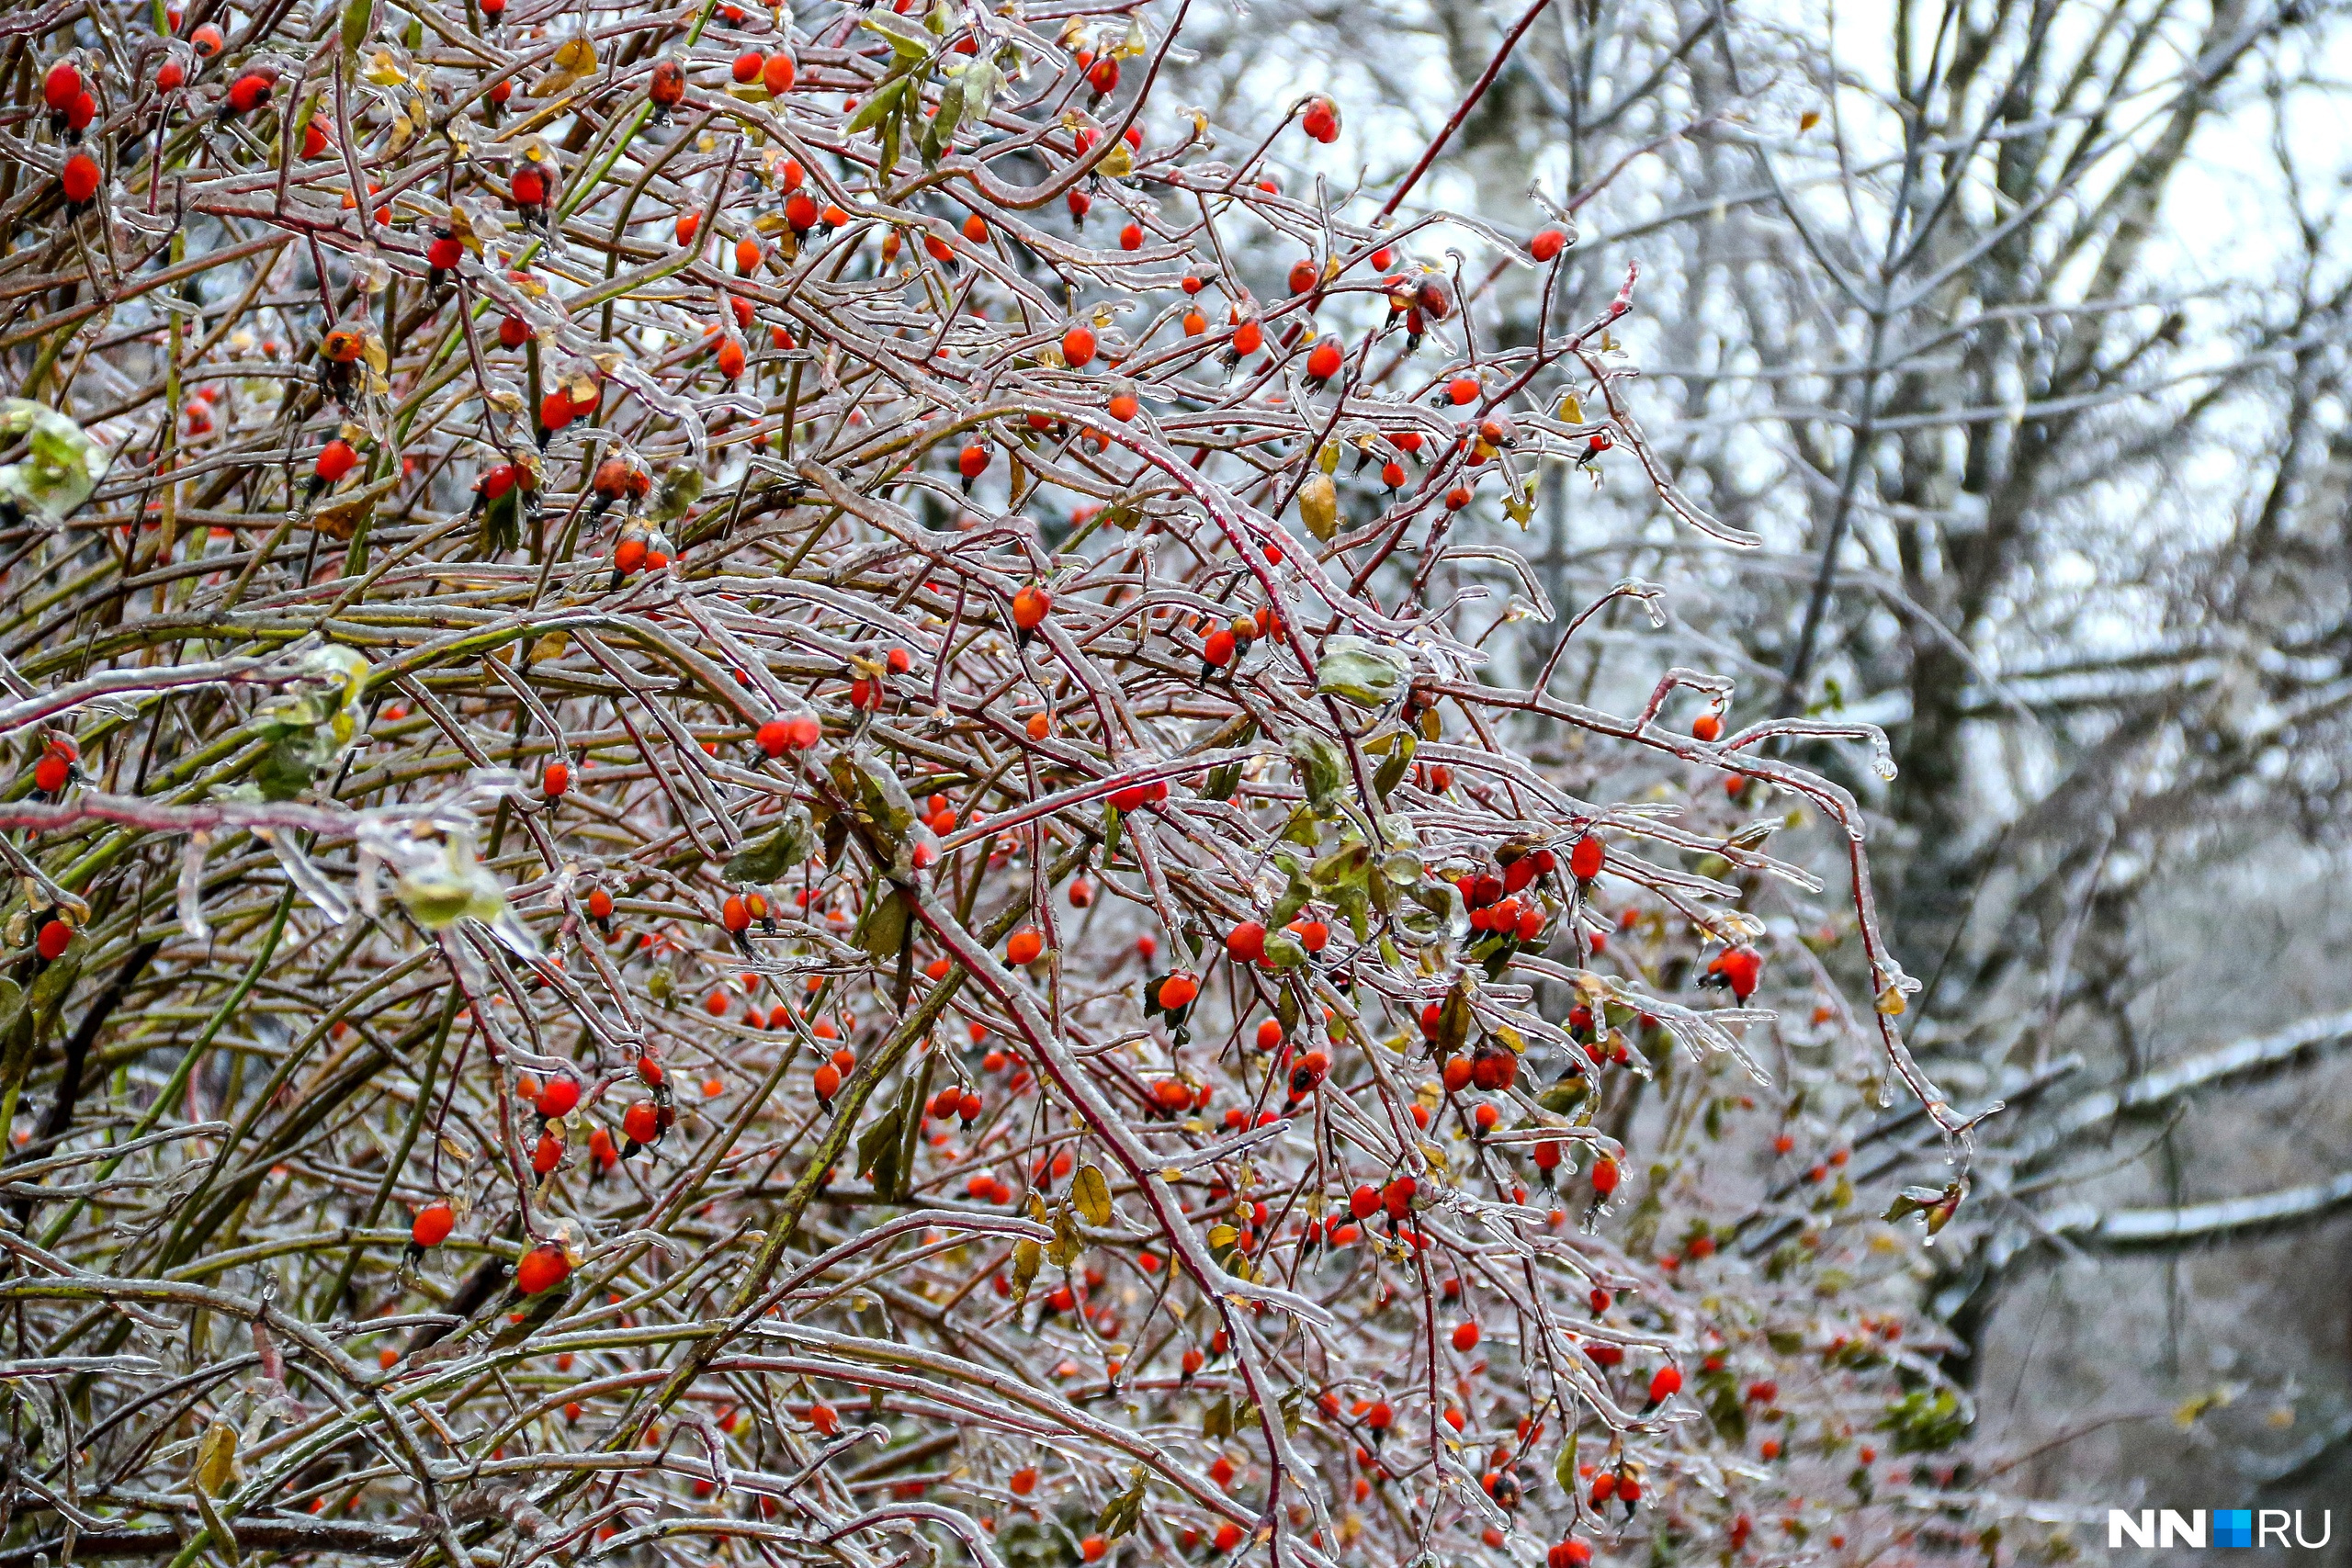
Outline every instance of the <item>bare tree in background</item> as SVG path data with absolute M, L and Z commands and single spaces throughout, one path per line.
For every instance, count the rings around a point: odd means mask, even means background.
M 1563 600 L 1622 574 L 1667 570 L 1681 640 L 1746 662 L 1740 710 L 1869 716 L 1891 728 L 1901 773 L 1882 789 L 1848 759 L 1822 756 L 1884 814 L 1901 871 L 1887 910 L 1897 957 L 1928 982 L 1904 1021 L 1930 1068 L 1959 1093 L 2007 1100 L 1972 1156 L 1973 1215 L 1948 1237 L 1933 1294 L 1958 1339 L 1946 1365 L 1968 1382 L 2005 1284 L 2055 1247 L 2187 1253 L 2323 1221 L 2352 1195 L 2352 1145 L 2322 1131 L 2263 1139 L 2219 1091 L 2324 1067 L 2348 1033 L 2324 996 L 2302 1016 L 2269 948 L 2223 903 L 2206 944 L 2246 951 L 2192 1038 L 2169 1037 L 2147 1004 L 2181 945 L 2165 924 L 2240 858 L 2288 836 L 2328 837 L 2343 821 L 2351 433 L 2345 416 L 2344 181 L 2325 58 L 2345 38 L 2341 7 L 2260 3 L 1978 3 L 1845 15 L 1823 8 L 1555 5 L 1451 144 L 1440 169 L 1503 221 L 1532 175 L 1578 211 L 1581 265 L 1598 277 L 1634 257 L 1663 288 L 1632 344 L 1685 487 L 1763 547 L 1678 570 L 1623 523 L 1645 500 L 1553 475 L 1542 564 Z M 1520 7 L 1390 6 L 1379 43 L 1346 51 L 1303 42 L 1320 25 L 1364 35 L 1366 14 L 1276 6 L 1249 25 L 1444 112 Z M 1917 1177 L 1939 1161 L 1930 1129 L 1907 1113 L 1879 1124 L 1857 1177 Z M 1560 672 L 1588 692 L 1643 682 L 1668 656 L 1634 631 Z M 1532 337 L 1532 299 L 1505 275 L 1487 317 L 1511 342 Z M 1838 932 L 1792 901 L 1782 928 L 1839 963 Z M 2187 1108 L 2219 1106 L 2200 1159 L 2183 1140 Z M 1769 1207 L 1747 1234 L 1762 1257 L 1794 1221 Z M 1244 80 L 1261 58 L 1242 50 L 1215 62 Z

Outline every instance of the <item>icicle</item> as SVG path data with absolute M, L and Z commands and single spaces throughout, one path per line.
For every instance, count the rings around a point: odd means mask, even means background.
M 348 901 L 329 883 L 305 853 L 274 829 L 256 828 L 254 834 L 270 846 L 293 884 L 335 925 L 347 923 L 354 912 Z
M 203 913 L 201 901 L 203 872 L 210 842 L 210 834 L 198 830 L 190 833 L 184 851 L 177 886 L 177 915 L 184 931 L 193 941 L 205 943 L 210 940 L 211 931 Z

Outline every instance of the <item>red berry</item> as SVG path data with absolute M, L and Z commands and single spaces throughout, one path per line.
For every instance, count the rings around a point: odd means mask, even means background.
M 356 466 L 358 460 L 356 452 L 347 441 L 337 438 L 328 442 L 314 464 L 314 476 L 328 486 L 338 482 Z
M 1570 854 L 1570 871 L 1579 882 L 1590 882 L 1599 876 L 1605 863 L 1606 851 L 1604 842 L 1597 834 L 1586 833 L 1577 841 Z
M 51 67 L 43 81 L 43 99 L 52 112 L 64 113 L 84 91 L 80 72 L 72 62 L 62 60 Z
M 648 92 L 650 100 L 662 110 L 671 108 L 682 100 L 686 85 L 684 68 L 673 60 L 663 60 L 656 64 L 650 77 Z
M 61 957 L 69 948 L 74 937 L 73 928 L 62 919 L 52 918 L 44 923 L 38 932 L 36 944 L 39 954 L 44 960 L 53 961 Z
M 97 164 L 88 153 L 76 152 L 67 159 L 60 182 L 68 202 L 76 207 L 84 206 L 94 199 L 101 181 L 101 172 Z
M 514 1283 L 517 1291 L 526 1296 L 541 1294 L 560 1283 L 571 1272 L 571 1265 L 562 1247 L 552 1243 L 542 1243 L 525 1255 L 515 1269 Z
M 582 1091 L 578 1079 L 566 1075 L 551 1078 L 541 1091 L 534 1108 L 542 1118 L 553 1119 L 566 1115 L 578 1105 Z
M 455 1224 L 455 1214 L 450 1205 L 445 1202 L 435 1202 L 418 1212 L 413 1220 L 412 1241 L 420 1248 L 429 1249 L 437 1247 L 452 1234 Z

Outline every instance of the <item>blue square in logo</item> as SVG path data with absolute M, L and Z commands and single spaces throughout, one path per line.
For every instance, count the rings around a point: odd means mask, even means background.
M 2254 1544 L 2254 1515 L 2251 1509 L 2222 1509 L 2213 1513 L 2214 1545 L 2221 1548 L 2252 1548 Z

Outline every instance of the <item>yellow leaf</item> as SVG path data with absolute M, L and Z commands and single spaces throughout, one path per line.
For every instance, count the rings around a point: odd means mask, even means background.
M 529 89 L 536 97 L 546 98 L 560 95 L 594 73 L 598 63 L 594 43 L 585 34 L 576 34 L 557 49 L 551 67 Z
M 1091 1164 L 1080 1168 L 1073 1180 L 1072 1200 L 1090 1224 L 1099 1228 L 1108 1224 L 1112 1217 L 1112 1201 L 1105 1178 L 1098 1167 Z
M 207 1428 L 199 1441 L 193 1478 L 196 1485 L 208 1495 L 219 1496 L 232 1483 L 236 1474 L 238 1438 L 235 1427 L 226 1420 L 215 1419 Z
M 2190 1396 L 2177 1406 L 2172 1416 L 2176 1426 L 2184 1430 L 2190 1428 L 2200 1418 L 2213 1410 L 2224 1407 L 2232 1402 L 2233 1394 L 2226 1387 Z
M 1298 492 L 1297 502 L 1301 519 L 1312 536 L 1318 540 L 1328 542 L 1336 533 L 1338 502 L 1335 486 L 1328 474 L 1318 471 L 1310 475 Z
M 358 491 L 319 507 L 311 515 L 311 525 L 318 532 L 336 540 L 347 540 L 354 536 L 359 524 L 371 514 L 375 505 L 398 484 L 400 477 L 396 472 Z

